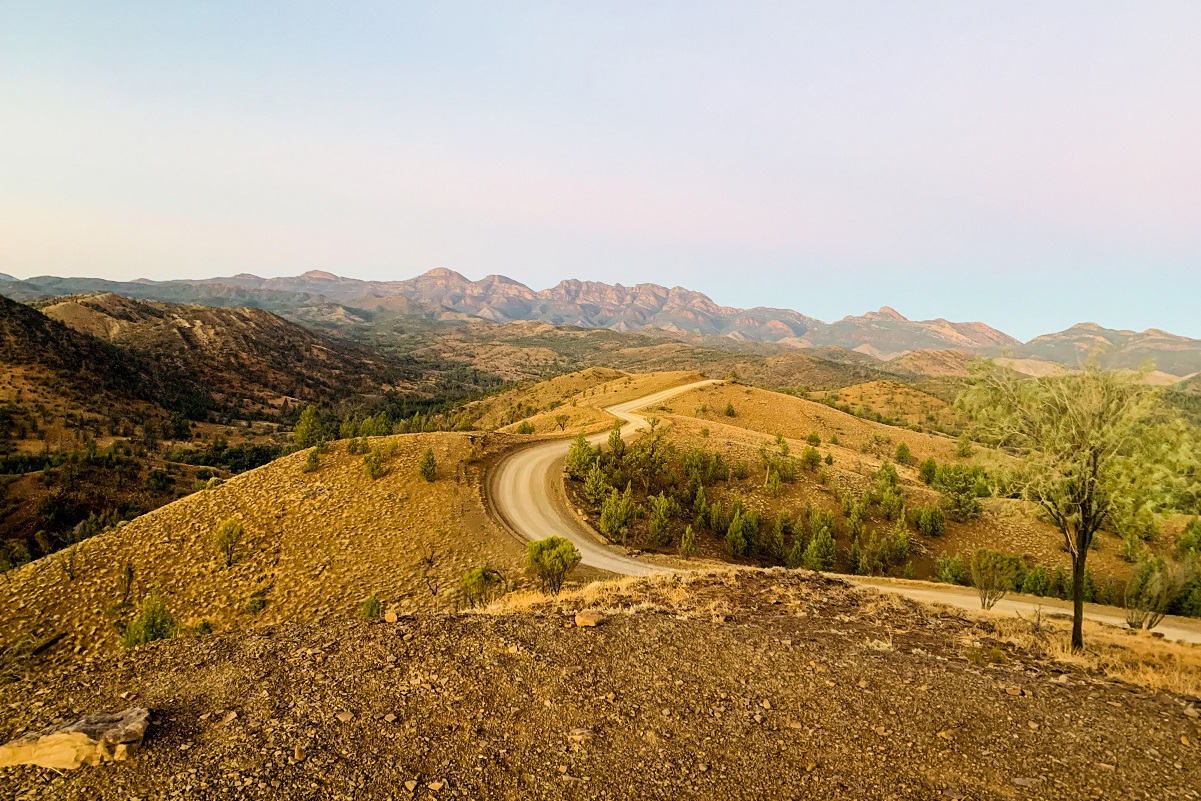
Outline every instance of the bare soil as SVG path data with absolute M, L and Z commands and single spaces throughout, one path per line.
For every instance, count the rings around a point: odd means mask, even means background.
M 154 711 L 144 750 L 129 762 L 60 775 L 36 768 L 4 769 L 0 777 L 7 798 L 384 799 L 388 798 L 613 799 L 747 798 L 975 799 L 1198 798 L 1200 785 L 1198 700 L 1109 681 L 1083 668 L 1061 666 L 988 636 L 986 625 L 811 573 L 779 570 L 661 576 L 597 584 L 555 600 L 527 596 L 508 599 L 486 613 L 407 617 L 394 624 L 344 620 L 322 623 L 291 621 L 261 629 L 151 644 L 128 654 L 94 660 L 70 676 L 0 686 L 1 737 L 87 712 L 144 704 Z M 584 607 L 604 610 L 609 619 L 598 628 L 575 628 L 572 615 Z

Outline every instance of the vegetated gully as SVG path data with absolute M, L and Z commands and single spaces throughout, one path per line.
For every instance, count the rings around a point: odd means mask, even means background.
M 563 482 L 563 463 L 571 442 L 566 439 L 555 439 L 520 448 L 500 460 L 493 469 L 488 482 L 490 508 L 499 521 L 524 542 L 556 535 L 569 538 L 581 553 L 582 564 L 620 575 L 641 575 L 674 569 L 627 555 L 624 551 L 608 544 L 569 508 Z M 890 582 L 886 580 L 863 580 L 842 576 L 855 584 L 902 595 L 925 603 L 937 603 L 968 610 L 979 610 L 979 599 L 971 589 L 921 582 Z M 723 382 L 712 379 L 682 385 L 608 407 L 604 411 L 623 421 L 622 435 L 628 439 L 649 423 L 646 417 L 637 412 L 694 389 Z M 998 611 L 1032 614 L 1038 611 L 1063 614 L 1068 605 L 1045 599 L 1035 602 L 1012 596 L 997 604 Z M 1187 619 L 1171 618 L 1163 621 L 1158 630 L 1168 638 L 1201 644 L 1201 626 Z M 1089 603 L 1086 607 L 1085 618 L 1118 627 L 1124 622 L 1124 610 Z M 595 445 L 607 441 L 608 432 L 591 436 L 588 441 Z

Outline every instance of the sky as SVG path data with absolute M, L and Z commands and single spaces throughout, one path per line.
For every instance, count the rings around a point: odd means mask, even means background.
M 889 304 L 913 319 L 982 320 L 1024 340 L 1086 320 L 1117 328 L 1157 328 L 1201 338 L 1201 4 L 1193 0 L 933 2 L 428 2 L 24 2 L 0 4 L 0 271 L 21 277 L 49 274 L 162 279 L 253 273 L 272 277 L 319 269 L 363 279 L 399 279 L 444 266 L 476 279 L 496 272 L 540 289 L 566 278 L 687 286 L 728 305 L 787 307 L 827 321 Z

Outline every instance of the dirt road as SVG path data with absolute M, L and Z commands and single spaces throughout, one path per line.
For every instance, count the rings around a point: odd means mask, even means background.
M 572 514 L 564 496 L 562 479 L 563 461 L 570 445 L 568 440 L 554 440 L 515 451 L 496 466 L 490 478 L 490 499 L 495 510 L 510 529 L 523 539 L 530 540 L 556 535 L 568 537 L 580 551 L 583 564 L 622 575 L 642 575 L 665 568 L 630 557 L 623 552 L 601 542 L 595 533 Z M 675 387 L 606 408 L 607 412 L 624 421 L 623 436 L 628 437 L 647 424 L 644 416 L 637 413 L 639 409 L 664 402 L 672 397 L 697 388 L 720 382 L 715 379 Z M 594 445 L 604 442 L 608 435 L 604 433 L 589 438 Z

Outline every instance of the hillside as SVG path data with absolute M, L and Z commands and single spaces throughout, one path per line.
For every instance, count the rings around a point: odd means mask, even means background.
M 1165 798 L 1194 798 L 1201 779 L 1195 744 L 1201 732 L 1193 699 L 1106 680 L 1098 670 L 1055 662 L 1041 647 L 1013 645 L 995 618 L 979 622 L 851 587 L 804 571 L 742 571 L 670 576 L 595 585 L 556 599 L 514 598 L 484 613 L 403 618 L 394 624 L 341 620 L 322 623 L 293 619 L 248 633 L 229 632 L 152 644 L 116 659 L 96 659 L 66 676 L 33 678 L 0 687 L 0 702 L 9 712 L 1 736 L 90 710 L 146 705 L 154 718 L 141 752 L 127 763 L 60 774 L 28 768 L 6 768 L 3 780 L 16 797 L 96 798 L 185 796 L 211 798 L 780 798 L 1136 798 L 1152 787 Z M 608 618 L 598 629 L 571 626 L 574 611 L 601 609 Z
M 331 404 L 350 396 L 365 396 L 408 387 L 393 387 L 398 372 L 361 350 L 316 334 L 265 310 L 250 308 L 224 308 L 193 304 L 186 305 L 134 300 L 110 293 L 50 300 L 37 305 L 46 316 L 75 330 L 141 354 L 211 389 L 214 400 L 223 408 L 236 407 L 244 413 L 276 414 L 285 402 Z
M 453 608 L 460 575 L 487 560 L 517 580 L 522 552 L 517 542 L 495 527 L 483 512 L 478 489 L 479 464 L 465 464 L 473 434 L 417 434 L 370 439 L 381 452 L 386 475 L 374 481 L 365 474 L 363 455 L 348 454 L 345 441 L 329 446 L 315 472 L 304 472 L 306 453 L 293 454 L 191 495 L 82 542 L 68 550 L 14 570 L 0 587 L 0 642 L 30 635 L 40 641 L 62 634 L 62 640 L 49 655 L 51 659 L 70 659 L 115 651 L 120 637 L 113 625 L 134 615 L 135 609 L 120 607 L 122 575 L 128 563 L 134 568 L 134 583 L 127 597 L 135 604 L 152 592 L 161 593 L 182 622 L 210 621 L 216 628 L 259 626 L 296 618 L 317 620 L 352 615 L 367 596 L 376 592 L 389 607 L 405 612 Z M 241 522 L 245 532 L 234 566 L 223 568 L 212 542 L 219 526 L 230 517 Z M 431 484 L 418 477 L 417 464 L 426 447 L 434 450 L 439 466 L 439 479 Z M 72 579 L 63 567 L 74 554 L 76 576 Z M 434 565 L 421 564 L 432 548 Z
M 1082 323 L 1061 332 L 1040 336 L 1014 350 L 1016 355 L 1043 359 L 1072 367 L 1080 367 L 1090 358 L 1095 358 L 1103 366 L 1112 368 L 1139 369 L 1152 361 L 1159 372 L 1182 377 L 1201 371 L 1201 341 L 1178 336 L 1154 328 L 1142 332 L 1108 329 L 1093 323 Z

